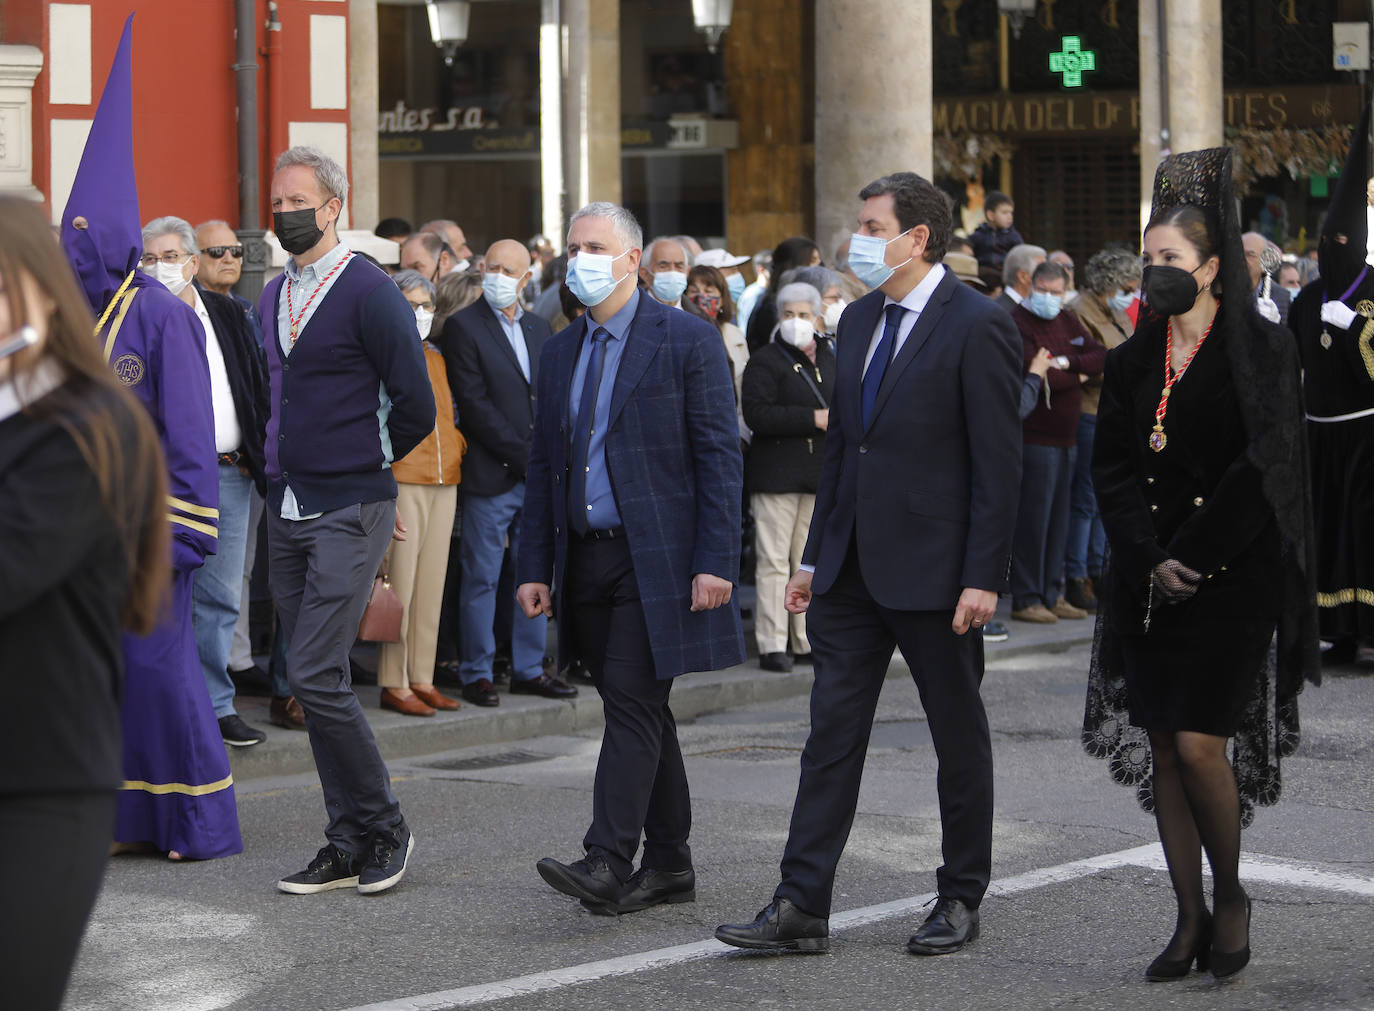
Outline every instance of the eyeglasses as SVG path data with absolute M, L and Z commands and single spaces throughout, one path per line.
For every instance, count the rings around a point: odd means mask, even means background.
M 150 267 L 159 262 L 171 265 L 176 265 L 191 257 L 190 253 L 169 251 L 163 254 L 144 254 L 140 259 L 140 265 L 144 267 Z
M 244 252 L 244 248 L 242 244 L 238 244 L 230 246 L 219 246 L 207 247 L 202 252 L 211 259 L 221 259 L 226 253 L 230 254 L 237 259 L 242 259 Z

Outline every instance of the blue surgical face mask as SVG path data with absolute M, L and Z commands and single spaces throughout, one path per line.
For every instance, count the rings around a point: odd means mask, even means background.
M 1058 316 L 1062 307 L 1062 296 L 1052 294 L 1037 290 L 1032 293 L 1026 304 L 1029 311 L 1042 319 L 1051 320 Z
M 493 308 L 499 311 L 507 308 L 516 301 L 518 294 L 519 281 L 499 272 L 487 272 L 483 274 L 482 285 L 484 296 Z
M 680 299 L 687 286 L 687 275 L 678 271 L 663 271 L 653 275 L 653 292 L 660 301 L 667 303 L 675 303 Z
M 742 274 L 737 273 L 726 276 L 728 290 L 732 300 L 737 302 L 745 290 L 746 284 Z
M 1135 300 L 1136 296 L 1134 292 L 1122 290 L 1118 290 L 1108 300 L 1110 306 L 1114 309 L 1122 312 L 1126 311 Z
M 871 288 L 878 288 L 890 278 L 897 268 L 887 265 L 885 261 L 886 247 L 892 242 L 907 235 L 910 228 L 889 240 L 884 240 L 879 237 L 864 235 L 856 233 L 851 236 L 849 255 L 849 268 L 860 281 Z M 912 261 L 909 257 L 898 268 Z
M 607 299 L 628 274 L 618 279 L 613 276 L 612 264 L 630 251 L 626 250 L 616 256 L 586 252 L 580 252 L 569 260 L 566 282 L 571 292 L 586 308 L 594 307 Z

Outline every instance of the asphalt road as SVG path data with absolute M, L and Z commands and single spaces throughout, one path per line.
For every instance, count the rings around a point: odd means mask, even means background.
M 148 856 L 114 860 L 67 996 L 72 1009 L 407 1009 L 481 1005 L 496 1008 L 1120 1008 L 1374 1008 L 1374 678 L 1342 669 L 1302 697 L 1304 746 L 1284 764 L 1284 798 L 1245 832 L 1243 876 L 1255 901 L 1252 964 L 1236 981 L 1219 985 L 1203 974 L 1173 984 L 1146 984 L 1141 973 L 1172 931 L 1172 895 L 1156 849 L 1153 822 L 1078 744 L 1087 650 L 996 659 L 990 663 L 984 693 L 994 734 L 997 797 L 993 889 L 983 906 L 983 936 L 963 952 L 937 959 L 910 957 L 903 948 L 933 888 L 939 849 L 933 751 L 910 680 L 889 680 L 875 727 L 857 821 L 838 878 L 830 955 L 775 958 L 735 952 L 709 939 L 717 922 L 747 920 L 771 898 L 808 724 L 804 695 L 702 716 L 680 727 L 693 793 L 698 901 L 611 919 L 596 917 L 544 885 L 532 867 L 541 856 L 575 859 L 586 823 L 599 733 L 541 738 L 392 761 L 395 788 L 418 840 L 412 868 L 395 892 L 371 898 L 343 891 L 301 897 L 276 893 L 275 878 L 302 867 L 322 842 L 323 808 L 313 775 L 241 782 L 238 795 L 246 852 L 226 860 L 176 866 Z

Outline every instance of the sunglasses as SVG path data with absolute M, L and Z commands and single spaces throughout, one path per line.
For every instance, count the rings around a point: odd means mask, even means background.
M 237 259 L 242 259 L 244 252 L 244 248 L 242 244 L 237 244 L 230 246 L 215 246 L 205 248 L 202 252 L 208 257 L 212 259 L 220 259 L 228 253 Z

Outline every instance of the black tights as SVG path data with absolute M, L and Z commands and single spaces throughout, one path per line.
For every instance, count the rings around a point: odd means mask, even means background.
M 1227 738 L 1194 732 L 1150 732 L 1154 763 L 1154 792 L 1157 826 L 1178 903 L 1177 927 L 1164 956 L 1181 959 L 1193 949 L 1208 918 L 1202 883 L 1201 854 L 1205 849 L 1214 877 L 1213 946 L 1220 952 L 1234 952 L 1247 944 L 1246 895 L 1239 882 L 1240 822 L 1239 797 L 1231 765 L 1226 756 Z

